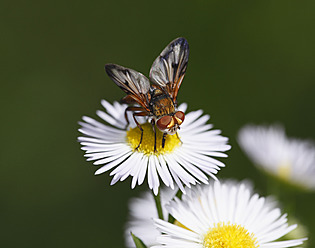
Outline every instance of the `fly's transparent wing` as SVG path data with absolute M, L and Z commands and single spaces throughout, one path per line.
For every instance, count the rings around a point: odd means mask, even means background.
M 119 87 L 138 103 L 142 106 L 148 109 L 149 103 L 148 94 L 150 87 L 150 83 L 148 79 L 142 74 L 136 71 L 119 65 L 113 64 L 106 64 L 105 67 L 106 72 L 108 75 L 116 84 Z
M 150 78 L 153 83 L 164 90 L 169 93 L 175 103 L 176 101 L 177 95 L 181 84 L 185 74 L 188 62 L 189 52 L 189 47 L 188 43 L 186 39 L 181 37 L 174 40 L 166 47 L 156 59 L 153 63 L 150 72 Z

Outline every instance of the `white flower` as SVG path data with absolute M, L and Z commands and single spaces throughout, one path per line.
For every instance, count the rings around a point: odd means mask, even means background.
M 156 240 L 161 244 L 153 247 L 157 248 L 161 247 L 178 248 L 231 248 L 261 248 L 274 247 L 272 248 L 293 247 L 302 244 L 305 238 L 282 241 L 276 241 L 297 227 L 294 225 L 289 226 L 287 223 L 287 214 L 281 214 L 280 209 L 274 207 L 275 204 L 265 200 L 265 197 L 260 197 L 256 194 L 252 194 L 245 184 L 221 183 L 217 181 L 212 184 L 189 191 L 183 196 L 182 200 L 176 199 L 172 201 L 167 207 L 171 215 L 176 219 L 175 224 L 170 223 L 159 219 L 155 219 L 155 224 L 162 234 Z
M 315 146 L 312 142 L 289 138 L 287 138 L 283 127 L 277 125 L 269 126 L 260 126 L 248 125 L 241 129 L 238 135 L 238 141 L 241 147 L 254 163 L 265 171 L 289 183 L 305 189 L 314 190 L 315 188 Z
M 134 242 L 131 236 L 131 232 L 139 238 L 145 243 L 147 247 L 150 247 L 157 244 L 156 239 L 160 233 L 154 225 L 153 218 L 158 218 L 158 215 L 156 206 L 152 192 L 146 191 L 139 197 L 131 199 L 129 203 L 129 215 L 125 230 L 125 239 L 126 247 L 130 248 L 135 246 Z M 171 201 L 175 196 L 177 190 L 173 190 L 169 188 L 163 188 L 160 192 L 161 205 L 163 212 L 163 216 L 165 220 L 168 220 L 169 214 L 165 207 L 165 205 Z
M 147 173 L 148 175 L 148 186 L 157 194 L 159 186 L 159 176 L 165 185 L 174 188 L 174 181 L 184 193 L 185 191 L 183 184 L 187 186 L 201 182 L 208 183 L 208 175 L 214 178 L 220 167 L 224 167 L 223 163 L 211 157 L 226 157 L 225 151 L 229 150 L 230 146 L 227 143 L 228 139 L 220 135 L 220 130 L 210 130 L 213 125 L 205 123 L 210 119 L 209 115 L 203 115 L 201 110 L 193 111 L 186 114 L 185 119 L 177 135 L 167 135 L 164 149 L 161 144 L 162 134 L 157 128 L 156 152 L 154 152 L 154 133 L 151 124 L 148 123 L 146 118 L 137 118 L 144 130 L 143 137 L 140 147 L 136 149 L 140 142 L 140 130 L 135 124 L 132 117 L 129 116 L 130 126 L 126 130 L 127 124 L 124 116 L 127 105 L 116 102 L 112 105 L 103 99 L 102 104 L 107 112 L 97 111 L 97 115 L 105 121 L 105 125 L 89 117 L 83 117 L 84 122 L 80 122 L 82 127 L 78 130 L 86 136 L 79 138 L 82 148 L 86 153 L 87 160 L 95 160 L 94 165 L 104 165 L 95 172 L 95 174 L 100 174 L 115 168 L 110 174 L 113 178 L 111 184 L 125 180 L 128 176 L 132 177 L 131 187 L 142 184 Z M 185 112 L 187 105 L 182 103 L 178 109 Z

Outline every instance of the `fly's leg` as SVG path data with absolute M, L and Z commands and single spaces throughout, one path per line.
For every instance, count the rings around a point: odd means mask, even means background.
M 127 107 L 125 111 L 125 117 L 127 122 L 127 126 L 126 127 L 130 124 L 127 115 L 127 111 L 132 111 L 133 113 L 133 118 L 137 126 L 140 130 L 141 132 L 140 141 L 138 145 L 135 149 L 137 150 L 140 146 L 142 142 L 143 136 L 143 130 L 141 126 L 138 121 L 137 122 L 136 116 L 147 116 L 148 114 L 146 110 L 145 112 L 145 109 L 141 107 L 137 107 L 131 106 L 129 107 Z M 133 112 L 135 111 L 142 111 L 140 112 Z
M 166 139 L 167 133 L 163 133 L 162 142 L 162 147 L 163 149 L 165 145 L 165 141 Z
M 129 111 L 133 112 L 138 111 L 143 112 L 147 112 L 143 107 L 131 106 L 130 106 L 126 108 L 124 114 L 125 118 L 127 123 L 125 129 L 127 129 L 127 128 L 130 124 L 127 113 Z
M 178 132 L 176 132 L 176 136 L 179 140 L 181 143 L 182 145 L 183 143 L 180 138 L 178 134 Z
M 154 152 L 156 152 L 156 135 L 155 122 L 153 118 L 151 121 L 152 129 L 153 127 L 154 137 Z
M 135 117 L 138 116 L 147 116 L 147 113 L 145 112 L 139 112 L 137 113 L 133 113 L 133 118 L 134 120 L 141 132 L 140 141 L 138 145 L 135 149 L 137 150 L 140 146 L 142 142 L 143 136 L 143 130 L 141 126 L 138 121 L 137 121 Z

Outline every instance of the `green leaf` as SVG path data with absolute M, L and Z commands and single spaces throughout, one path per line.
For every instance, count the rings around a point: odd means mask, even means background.
M 147 247 L 140 238 L 137 237 L 131 232 L 132 237 L 136 246 L 136 248 L 147 248 Z

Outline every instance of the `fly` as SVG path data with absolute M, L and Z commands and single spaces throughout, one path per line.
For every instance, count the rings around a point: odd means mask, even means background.
M 162 142 L 162 148 L 164 148 L 166 136 L 176 134 L 185 118 L 185 114 L 181 111 L 177 110 L 177 95 L 187 68 L 189 53 L 189 46 L 186 38 L 177 38 L 167 45 L 160 55 L 156 58 L 151 67 L 149 75 L 150 80 L 139 72 L 116 64 L 105 64 L 105 70 L 108 75 L 127 95 L 120 101 L 129 105 L 124 112 L 128 127 L 129 123 L 127 112 L 132 112 L 133 118 L 136 124 L 141 131 L 141 135 L 139 145 L 135 148 L 138 149 L 141 144 L 143 136 L 143 130 L 136 118 L 138 116 L 146 116 L 150 118 L 155 137 L 154 150 L 156 152 L 156 131 L 155 126 L 163 133 Z

